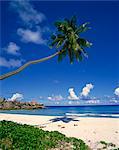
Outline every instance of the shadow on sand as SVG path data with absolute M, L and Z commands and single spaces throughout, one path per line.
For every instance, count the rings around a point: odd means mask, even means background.
M 61 121 L 65 123 L 69 123 L 71 121 L 80 121 L 78 120 L 73 117 L 70 117 L 64 116 L 62 117 L 57 117 L 49 120 L 49 121 L 54 122 L 56 122 Z

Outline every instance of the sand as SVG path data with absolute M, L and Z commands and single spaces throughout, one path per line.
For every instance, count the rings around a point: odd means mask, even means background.
M 94 150 L 96 150 L 99 145 L 99 141 L 103 141 L 110 142 L 114 144 L 116 144 L 117 147 L 119 147 L 119 119 L 117 118 L 90 118 L 72 117 L 68 117 L 68 118 L 56 116 L 46 116 L 28 115 L 10 114 L 6 114 L 0 113 L 0 121 L 3 120 L 8 120 L 24 124 L 34 125 L 43 129 L 43 130 L 54 131 L 58 131 L 64 134 L 69 137 L 74 137 L 79 138 L 83 140 Z

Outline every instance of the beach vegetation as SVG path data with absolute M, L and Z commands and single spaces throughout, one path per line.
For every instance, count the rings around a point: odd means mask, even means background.
M 102 143 L 103 147 L 102 149 L 109 149 L 109 148 L 113 150 L 119 150 L 119 148 L 114 148 L 117 146 L 114 144 L 109 142 L 101 141 L 100 142 L 101 145 Z
M 65 135 L 58 132 L 59 131 L 54 131 L 48 132 L 50 131 L 45 131 L 36 127 L 24 124 L 24 125 L 9 121 L 1 121 L 0 124 L 0 149 L 5 150 L 57 150 L 89 150 L 89 148 L 81 139 L 71 138 L 66 137 Z

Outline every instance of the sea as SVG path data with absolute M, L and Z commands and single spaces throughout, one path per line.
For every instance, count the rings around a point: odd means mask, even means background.
M 51 116 L 64 116 L 66 117 L 71 116 L 88 117 L 99 117 L 104 118 L 102 117 L 111 118 L 119 118 L 119 105 L 100 105 L 96 106 L 95 105 L 91 106 L 47 106 L 43 109 L 27 110 L 0 110 L 0 113 L 18 114 L 34 115 L 38 115 Z

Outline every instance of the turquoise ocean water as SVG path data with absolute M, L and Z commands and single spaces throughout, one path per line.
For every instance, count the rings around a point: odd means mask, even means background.
M 0 113 L 4 113 L 17 114 L 22 114 L 33 115 L 37 115 L 54 116 L 72 116 L 89 117 L 104 117 L 115 118 L 119 118 L 119 105 L 114 106 L 114 105 L 112 106 L 48 106 L 44 109 L 30 110 L 10 110 L 0 111 Z

